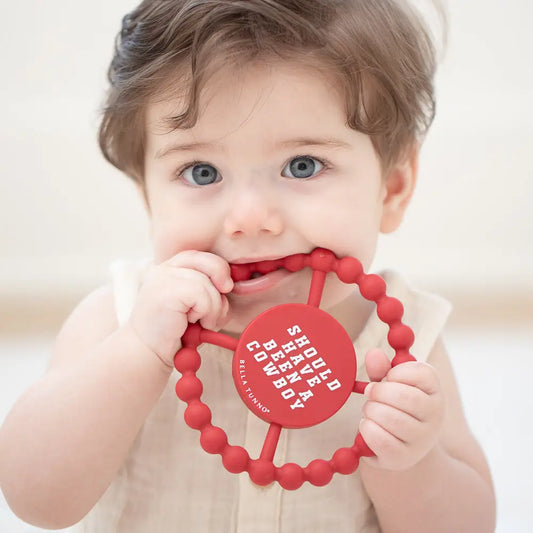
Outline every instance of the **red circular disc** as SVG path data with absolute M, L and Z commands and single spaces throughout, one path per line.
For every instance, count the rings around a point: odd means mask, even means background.
M 300 428 L 312 426 L 329 418 L 343 406 L 353 390 L 357 367 L 355 349 L 349 336 L 340 324 L 329 314 L 317 307 L 301 304 L 284 304 L 272 308 L 259 315 L 249 324 L 240 337 L 233 359 L 233 378 L 239 394 L 250 410 L 263 420 L 289 428 Z

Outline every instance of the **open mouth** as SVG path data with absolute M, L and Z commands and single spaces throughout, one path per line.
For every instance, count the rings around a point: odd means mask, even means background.
M 240 264 L 230 264 L 231 272 L 231 276 L 234 282 L 247 281 L 259 278 L 278 270 L 285 270 L 283 263 L 284 263 L 283 259 L 279 259 L 275 260 L 271 260 L 252 263 Z
M 294 273 L 301 270 L 306 267 L 311 265 L 312 259 L 311 254 L 299 253 L 275 259 L 239 264 L 230 262 L 231 276 L 235 283 L 233 293 L 239 295 L 250 295 L 267 290 L 276 286 Z
M 310 265 L 310 254 L 298 253 L 291 255 L 275 259 L 239 264 L 230 264 L 231 276 L 235 284 L 233 292 L 237 294 L 250 294 L 270 288 L 288 277 L 290 274 L 298 271 L 305 267 Z

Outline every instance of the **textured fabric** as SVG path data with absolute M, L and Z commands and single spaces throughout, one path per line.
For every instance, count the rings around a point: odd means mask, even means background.
M 78 526 L 78 531 L 86 533 L 141 533 L 200 532 L 277 533 L 350 532 L 375 533 L 380 531 L 372 504 L 365 491 L 358 472 L 348 476 L 336 474 L 327 486 L 318 488 L 306 483 L 297 491 L 285 491 L 275 484 L 265 488 L 254 485 L 246 473 L 234 476 L 224 469 L 219 455 L 209 455 L 200 448 L 198 432 L 187 427 L 183 418 L 185 404 L 176 397 L 174 388 L 179 375 L 175 370 L 159 401 L 145 422 L 119 474 L 94 508 Z M 202 398 L 213 411 L 213 423 L 225 429 L 231 444 L 244 445 L 252 457 L 258 458 L 268 425 L 248 411 L 235 390 L 231 373 L 231 352 L 211 345 L 203 345 L 200 349 L 202 364 L 198 374 L 204 384 Z M 311 428 L 282 431 L 275 459 L 276 464 L 295 462 L 305 465 L 314 458 L 329 459 L 337 448 L 351 445 L 356 434 L 364 397 L 353 393 L 347 403 L 329 420 Z M 450 305 L 440 297 L 412 290 L 398 273 L 388 271 L 381 274 L 387 282 L 387 294 L 399 298 L 405 306 L 404 321 L 414 330 L 416 339 L 411 352 L 421 361 L 427 358 L 449 314 Z M 113 270 L 116 309 L 120 324 L 126 321 L 133 305 L 144 265 L 116 263 Z M 374 311 L 354 345 L 358 356 L 357 379 L 368 380 L 362 359 L 369 348 L 378 347 L 392 355 L 387 340 L 388 326 L 381 322 Z

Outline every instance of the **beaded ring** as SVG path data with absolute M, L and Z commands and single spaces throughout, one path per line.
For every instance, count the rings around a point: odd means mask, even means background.
M 323 486 L 330 482 L 334 473 L 351 474 L 357 469 L 361 457 L 375 455 L 358 432 L 352 446 L 337 449 L 330 460 L 316 459 L 303 468 L 294 462 L 275 467 L 273 460 L 282 428 L 301 428 L 315 425 L 332 416 L 343 406 L 352 392 L 363 394 L 368 382 L 356 381 L 356 356 L 352 341 L 340 324 L 330 315 L 319 308 L 327 273 L 334 272 L 344 284 L 357 284 L 363 298 L 376 303 L 378 318 L 389 326 L 388 341 L 395 353 L 391 366 L 414 360 L 409 350 L 415 340 L 412 330 L 402 322 L 404 307 L 399 300 L 387 295 L 385 281 L 378 275 L 364 273 L 361 263 L 354 257 L 337 258 L 331 251 L 318 248 L 309 254 L 296 254 L 285 258 L 246 265 L 232 265 L 232 278 L 236 281 L 249 279 L 254 270 L 264 275 L 280 268 L 295 272 L 309 266 L 313 272 L 307 304 L 282 304 L 267 310 L 251 321 L 238 339 L 203 328 L 198 324 L 190 324 L 182 338 L 183 347 L 177 353 L 174 360 L 175 367 L 182 375 L 176 385 L 176 395 L 188 405 L 184 414 L 186 424 L 200 431 L 200 444 L 207 453 L 221 455 L 224 467 L 231 473 L 247 472 L 254 483 L 264 486 L 276 480 L 286 490 L 296 490 L 306 481 L 316 486 Z M 259 458 L 253 460 L 243 447 L 230 445 L 223 429 L 211 424 L 211 410 L 200 400 L 204 385 L 196 375 L 202 361 L 196 348 L 203 343 L 209 343 L 234 351 L 232 369 L 234 382 L 240 396 L 249 409 L 269 425 Z

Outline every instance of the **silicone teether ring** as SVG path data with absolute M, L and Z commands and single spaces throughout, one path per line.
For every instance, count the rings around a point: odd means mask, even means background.
M 221 455 L 224 467 L 231 473 L 248 472 L 252 481 L 261 486 L 276 481 L 287 490 L 297 489 L 306 481 L 319 487 L 329 483 L 334 473 L 349 474 L 356 470 L 361 457 L 375 455 L 358 433 L 352 445 L 337 450 L 329 460 L 315 459 L 305 467 L 292 463 L 276 466 L 273 461 L 281 429 L 308 427 L 324 421 L 340 409 L 352 392 L 363 393 L 367 383 L 356 380 L 356 356 L 352 341 L 337 321 L 319 307 L 327 273 L 334 272 L 343 283 L 357 284 L 363 298 L 376 303 L 378 318 L 389 326 L 388 341 L 395 354 L 392 360 L 392 366 L 416 359 L 408 352 L 414 341 L 413 331 L 402 323 L 403 307 L 400 301 L 387 295 L 385 281 L 378 275 L 364 273 L 360 261 L 350 256 L 338 260 L 330 250 L 315 249 L 311 254 L 296 254 L 282 259 L 246 265 L 232 265 L 232 277 L 236 281 L 250 278 L 251 270 L 266 274 L 281 267 L 293 272 L 309 267 L 314 270 L 307 304 L 285 304 L 273 307 L 253 319 L 238 339 L 191 324 L 182 338 L 183 348 L 177 352 L 174 361 L 176 369 L 182 374 L 176 385 L 176 395 L 186 403 L 185 422 L 192 428 L 201 431 L 200 443 L 205 452 Z M 248 408 L 269 425 L 259 458 L 253 460 L 243 447 L 230 445 L 224 430 L 211 424 L 211 410 L 201 399 L 203 386 L 196 373 L 202 361 L 196 348 L 203 343 L 210 343 L 233 351 L 233 378 L 239 394 Z

